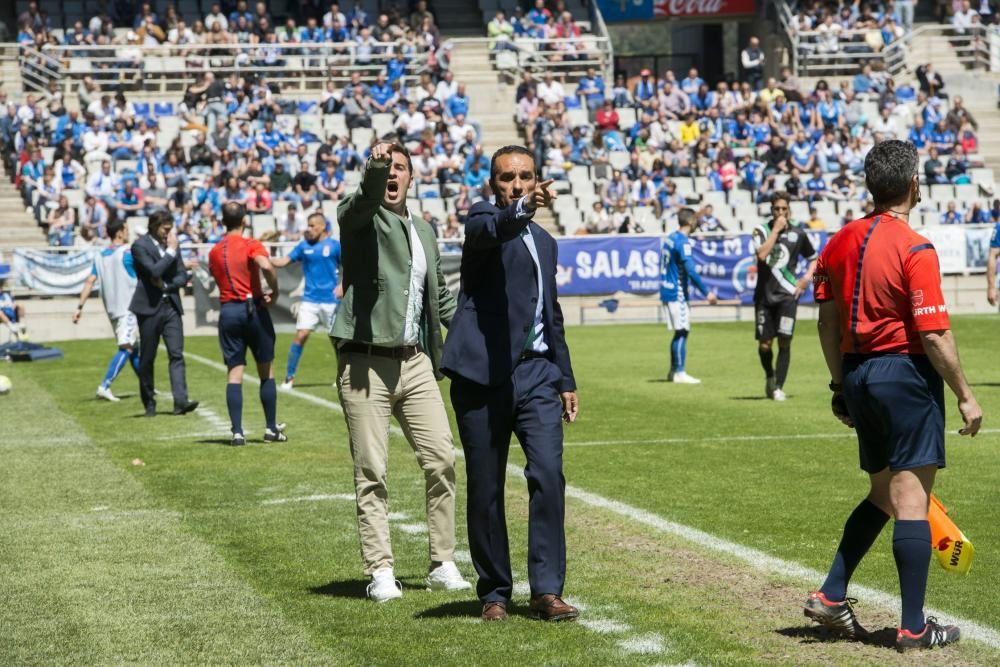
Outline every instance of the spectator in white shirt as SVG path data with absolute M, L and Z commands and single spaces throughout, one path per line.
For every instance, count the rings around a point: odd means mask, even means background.
M 422 112 L 418 111 L 414 102 L 409 102 L 407 106 L 407 111 L 402 113 L 396 120 L 395 127 L 400 133 L 404 137 L 404 141 L 419 141 L 421 133 L 427 126 L 427 120 L 425 116 Z
M 971 8 L 971 4 L 969 0 L 962 0 L 960 9 L 954 13 L 951 20 L 953 28 L 957 34 L 965 34 L 966 30 L 973 25 L 974 19 L 979 13 Z
M 327 28 L 332 28 L 335 21 L 340 25 L 343 26 L 347 24 L 346 16 L 339 10 L 339 5 L 336 3 L 332 3 L 330 7 L 330 11 L 326 12 L 323 17 L 323 25 Z
M 555 80 L 551 71 L 547 71 L 544 77 L 544 81 L 538 84 L 536 93 L 543 103 L 551 107 L 555 107 L 561 110 L 564 103 L 565 92 L 562 84 Z
M 105 160 L 101 166 L 101 170 L 92 175 L 88 181 L 85 190 L 86 194 L 94 197 L 104 202 L 110 209 L 116 205 L 115 198 L 121 178 L 111 170 L 111 164 L 110 160 Z
M 454 79 L 454 73 L 450 70 L 446 70 L 442 79 L 437 85 L 435 92 L 435 96 L 443 105 L 457 92 L 458 86 Z
M 889 107 L 883 107 L 879 118 L 874 121 L 871 125 L 872 132 L 881 134 L 886 140 L 900 138 L 901 134 L 901 129 L 895 116 L 893 116 Z
M 225 15 L 221 12 L 221 7 L 219 3 L 213 3 L 210 12 L 205 18 L 203 23 L 206 30 L 211 31 L 217 22 L 220 26 L 221 30 L 224 32 L 228 32 L 228 20 Z
M 183 20 L 179 20 L 175 28 L 171 29 L 168 33 L 167 38 L 168 42 L 175 45 L 180 45 L 193 43 L 194 35 L 191 29 L 187 27 L 185 22 Z
M 82 142 L 85 161 L 96 160 L 110 160 L 110 154 L 108 153 L 109 139 L 108 133 L 102 128 L 98 119 L 94 118 L 91 122 L 90 128 L 82 135 Z
M 524 97 L 518 102 L 517 106 L 516 117 L 518 125 L 524 129 L 527 143 L 530 147 L 533 143 L 533 138 L 535 123 L 541 113 L 542 107 L 540 99 L 536 96 L 536 92 L 534 88 L 528 88 Z
M 460 113 L 455 116 L 454 121 L 448 127 L 448 133 L 452 140 L 456 145 L 462 142 L 470 130 L 475 136 L 476 132 L 476 128 L 466 121 L 465 115 Z

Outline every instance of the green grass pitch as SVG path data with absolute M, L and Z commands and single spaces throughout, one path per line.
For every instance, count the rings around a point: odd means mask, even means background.
M 264 445 L 255 385 L 245 384 L 245 424 L 251 444 L 239 450 L 227 447 L 224 372 L 191 356 L 186 363 L 190 394 L 205 407 L 191 416 L 142 419 L 135 377 L 127 369 L 113 387 L 125 400 L 109 405 L 92 397 L 115 346 L 110 340 L 64 344 L 64 361 L 0 366 L 13 382 L 13 392 L 0 398 L 0 535 L 0 664 L 71 664 L 600 665 L 913 664 L 890 649 L 898 612 L 882 597 L 857 593 L 860 621 L 878 632 L 870 645 L 831 640 L 808 625 L 799 605 L 819 583 L 802 570 L 826 571 L 845 519 L 867 488 L 852 434 L 829 415 L 827 377 L 812 322 L 802 322 L 794 348 L 786 404 L 766 402 L 750 324 L 696 324 L 690 338 L 688 368 L 703 386 L 668 385 L 669 334 L 660 326 L 574 327 L 568 333 L 581 399 L 580 420 L 566 429 L 568 572 L 566 593 L 583 610 L 577 624 L 543 624 L 526 617 L 526 484 L 513 475 L 506 482 L 516 594 L 510 623 L 482 625 L 473 595 L 425 592 L 422 582 L 428 565 L 421 475 L 406 441 L 393 434 L 390 461 L 390 499 L 397 575 L 406 587 L 403 600 L 379 606 L 364 600 L 345 424 L 335 406 L 333 350 L 323 336 L 315 336 L 304 352 L 295 393 L 320 397 L 319 402 L 281 392 L 278 419 L 288 422 L 289 443 Z M 973 440 L 957 437 L 957 411 L 949 394 L 948 468 L 938 475 L 937 493 L 978 550 L 972 573 L 962 578 L 931 565 L 928 606 L 975 623 L 989 641 L 970 641 L 916 659 L 955 664 L 1000 664 L 1000 536 L 997 507 L 1000 391 L 996 317 L 955 317 L 955 329 L 965 367 L 985 412 L 985 433 Z M 856 573 L 855 584 L 895 596 L 897 584 L 888 528 Z M 462 572 L 472 577 L 464 526 L 465 477 L 459 457 L 458 537 Z M 219 362 L 217 342 L 209 338 L 187 338 L 187 352 Z M 158 388 L 168 390 L 165 354 L 158 358 Z M 290 337 L 279 337 L 278 376 L 282 374 Z M 708 546 L 686 527 L 706 532 L 716 541 Z M 510 461 L 524 462 L 515 444 Z

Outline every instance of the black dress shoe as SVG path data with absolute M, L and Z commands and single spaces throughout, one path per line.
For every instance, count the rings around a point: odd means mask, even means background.
M 145 407 L 144 417 L 156 417 L 156 408 L 155 404 L 151 404 Z
M 198 401 L 187 401 L 182 404 L 176 404 L 173 411 L 173 415 L 184 415 L 193 411 L 198 407 L 199 403 Z

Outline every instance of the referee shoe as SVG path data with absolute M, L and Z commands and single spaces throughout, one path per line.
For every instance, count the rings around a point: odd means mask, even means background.
M 960 639 L 960 629 L 954 625 L 942 625 L 933 617 L 928 617 L 923 631 L 916 635 L 905 629 L 898 629 L 895 647 L 901 653 L 915 649 L 930 649 L 947 645 L 956 642 Z
M 288 438 L 283 431 L 284 424 L 278 425 L 278 430 L 274 431 L 269 429 L 265 429 L 263 438 L 265 442 L 286 442 Z
M 837 635 L 851 639 L 859 639 L 869 636 L 868 631 L 859 624 L 852 606 L 857 601 L 849 598 L 839 602 L 830 602 L 822 592 L 814 592 L 809 595 L 804 606 L 804 615 Z

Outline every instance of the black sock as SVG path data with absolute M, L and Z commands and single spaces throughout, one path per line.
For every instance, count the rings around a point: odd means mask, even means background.
M 277 432 L 276 421 L 276 412 L 277 394 L 275 380 L 272 378 L 261 382 L 259 394 L 263 409 L 267 428 L 274 432 Z
M 829 601 L 840 602 L 846 598 L 848 584 L 856 568 L 877 538 L 890 517 L 866 498 L 854 510 L 845 523 L 843 535 L 827 578 L 820 590 Z
M 242 384 L 228 383 L 226 389 L 226 398 L 227 406 L 231 422 L 232 433 L 242 433 L 242 417 L 243 401 Z
M 773 363 L 773 353 L 770 347 L 766 349 L 759 347 L 758 351 L 761 363 L 767 378 L 771 378 L 774 376 Z
M 779 346 L 776 367 L 776 387 L 782 388 L 787 378 L 790 364 L 790 346 Z
M 915 634 L 922 632 L 925 626 L 925 621 L 923 611 L 930 558 L 932 554 L 930 529 L 928 520 L 896 520 L 893 533 L 893 552 L 899 577 L 902 605 L 901 627 Z

